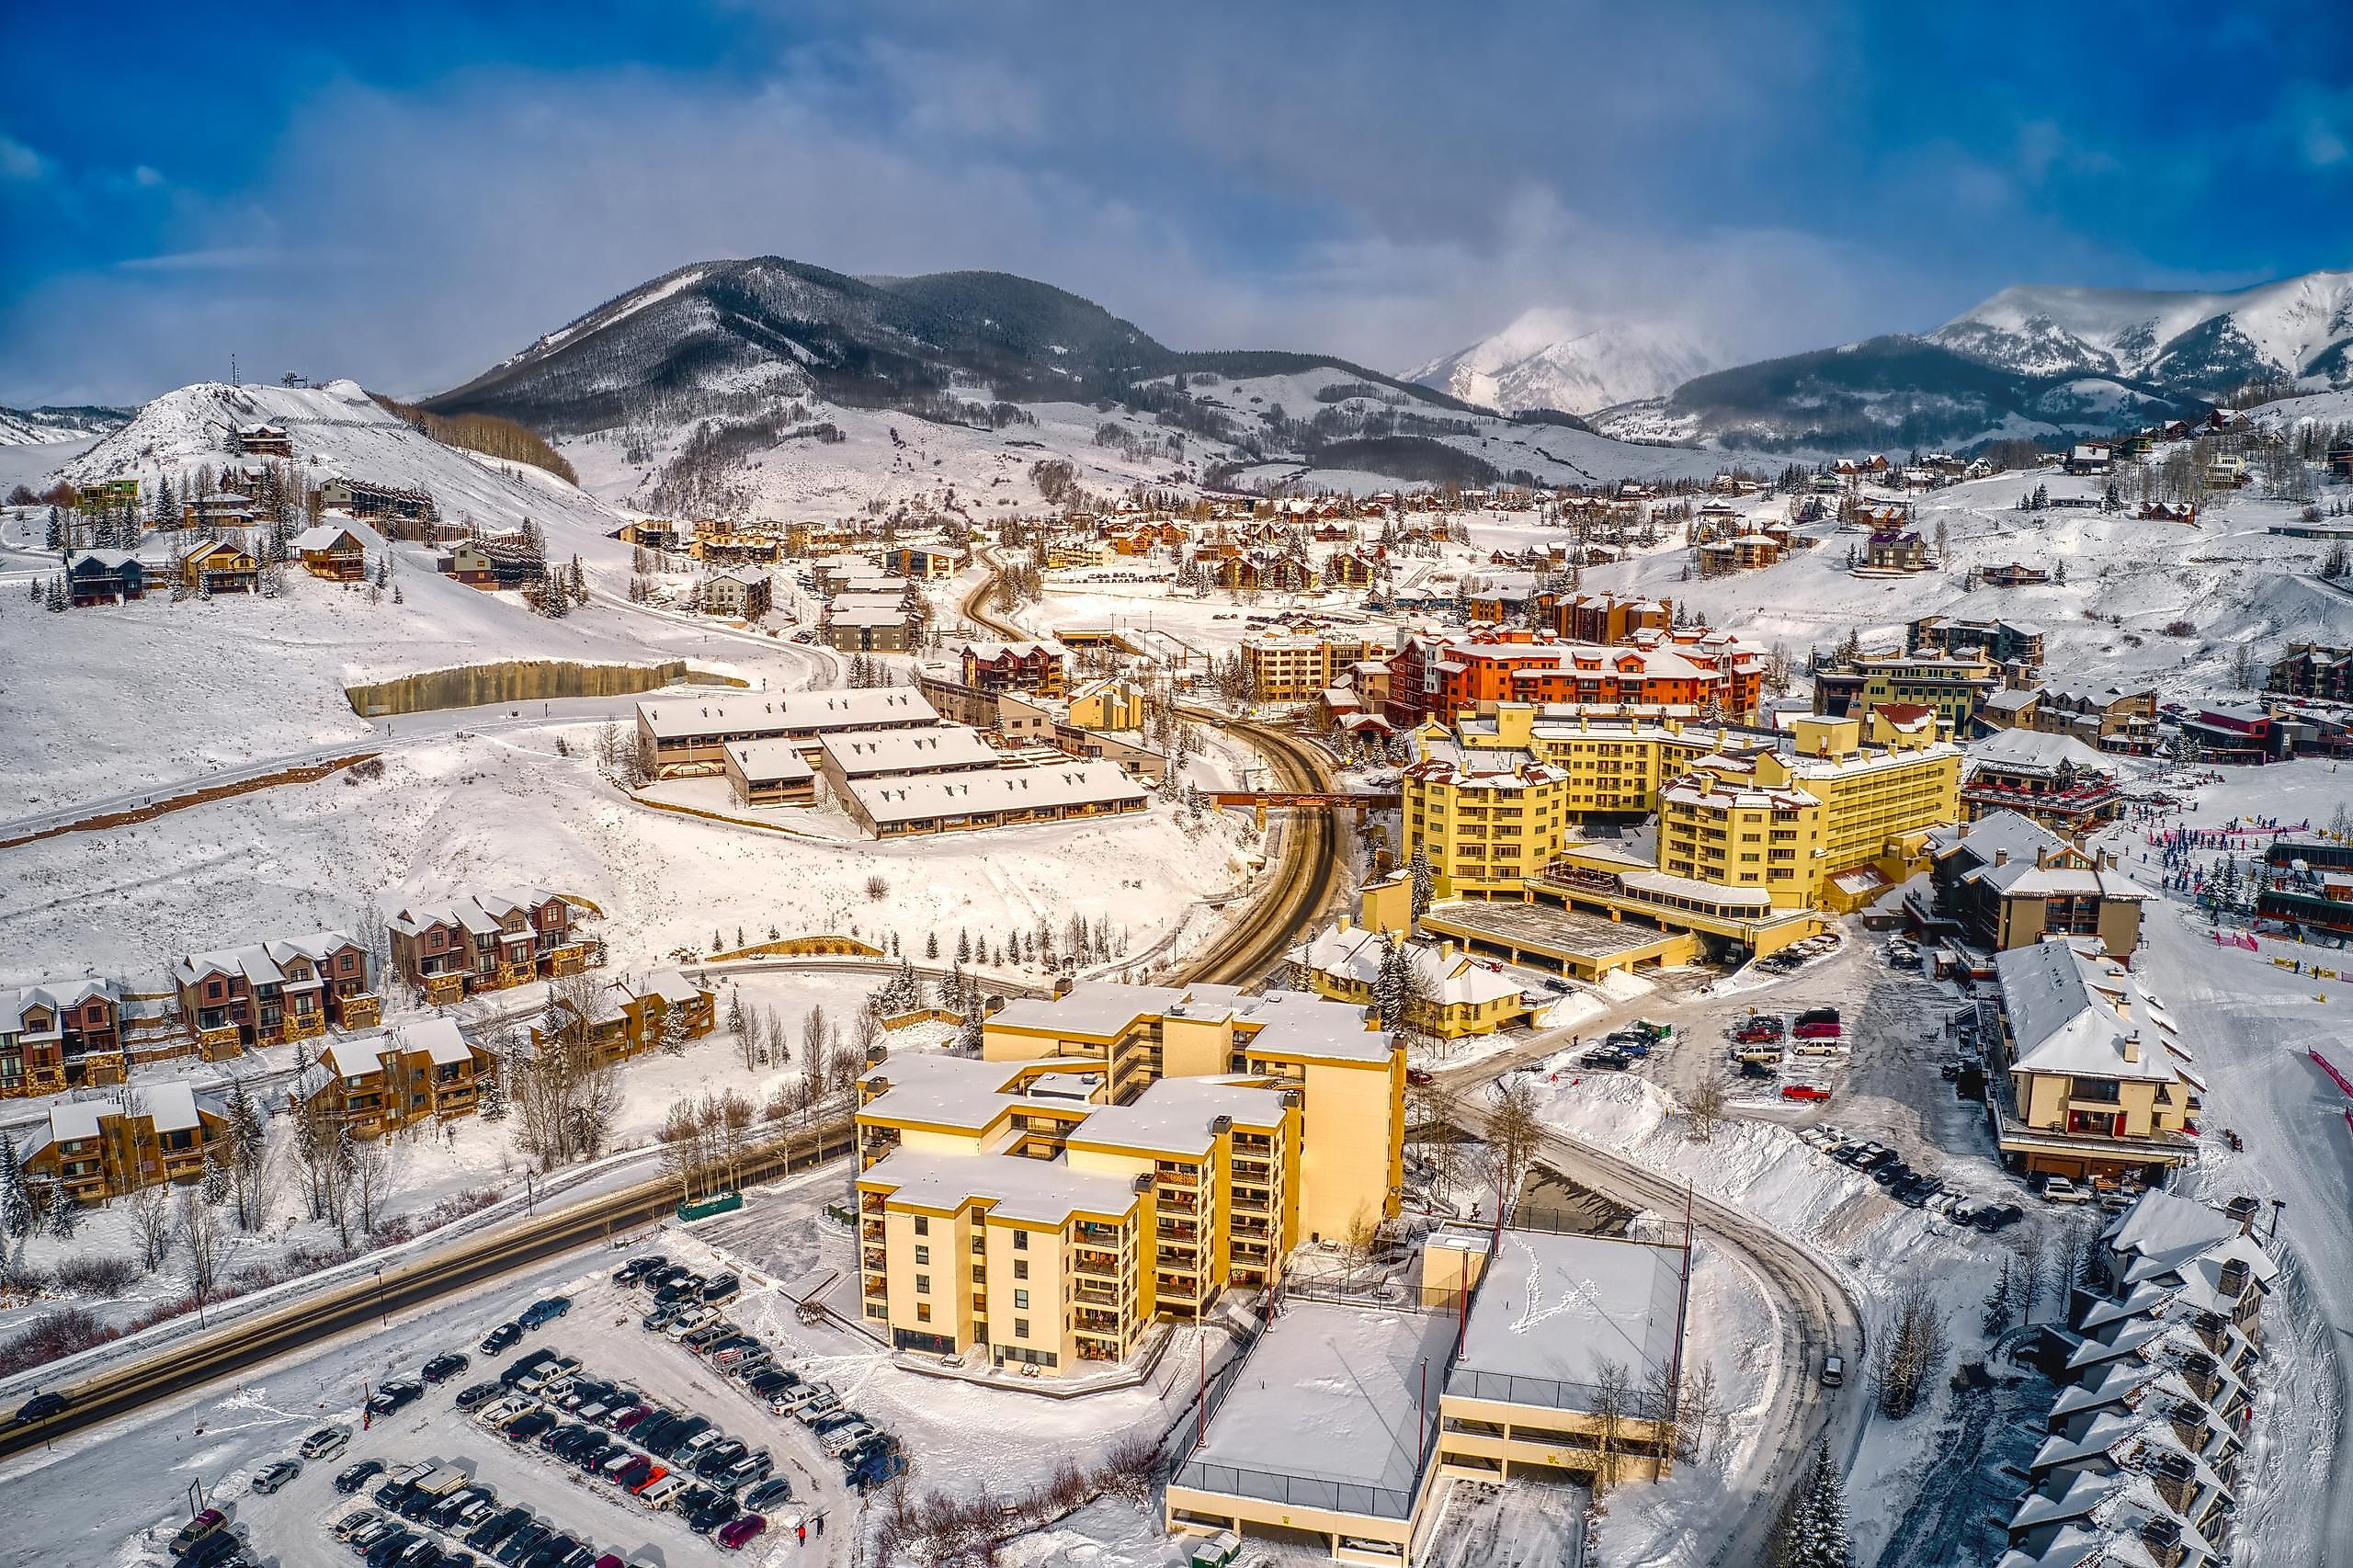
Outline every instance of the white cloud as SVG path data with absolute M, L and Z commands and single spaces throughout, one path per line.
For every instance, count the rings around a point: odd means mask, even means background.
M 23 181 L 32 181 L 42 177 L 50 166 L 48 160 L 32 148 L 5 134 L 0 134 L 0 178 Z

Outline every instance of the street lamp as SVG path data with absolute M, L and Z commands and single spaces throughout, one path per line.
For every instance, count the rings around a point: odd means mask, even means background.
M 388 1326 L 388 1314 L 385 1305 L 382 1282 L 382 1266 L 379 1264 L 373 1267 L 380 1313 L 380 1323 L 384 1326 Z
M 2276 1239 L 2280 1211 L 2286 1205 L 2286 1200 L 2276 1197 L 2269 1199 L 2273 1210 L 2271 1223 L 2267 1239 Z

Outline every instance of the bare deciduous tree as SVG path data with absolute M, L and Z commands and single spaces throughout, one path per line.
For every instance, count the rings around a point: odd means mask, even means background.
M 1687 1107 L 1691 1140 L 1703 1142 L 1711 1141 L 1714 1131 L 1726 1114 L 1728 1096 L 1722 1082 L 1711 1072 L 1694 1092 Z
M 217 1287 L 228 1244 L 227 1231 L 218 1211 L 193 1190 L 181 1188 L 175 1206 L 174 1227 L 186 1258 L 186 1276 L 189 1290 L 201 1302 L 210 1299 Z
M 123 1204 L 141 1250 L 142 1268 L 153 1274 L 168 1257 L 173 1230 L 171 1194 L 165 1185 L 158 1184 L 137 1188 Z M 5 1249 L 6 1240 L 0 1238 L 0 1249 Z

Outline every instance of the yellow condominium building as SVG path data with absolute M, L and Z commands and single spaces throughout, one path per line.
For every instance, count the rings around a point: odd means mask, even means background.
M 1300 701 L 1313 699 L 1337 683 L 1336 678 L 1367 657 L 1372 647 L 1361 638 L 1333 633 L 1292 634 L 1268 633 L 1247 639 L 1240 645 L 1243 665 L 1256 699 L 1266 701 Z
M 1302 1239 L 1359 1230 L 1393 1215 L 1402 1176 L 1403 1063 L 1388 1035 L 1367 1029 L 1358 1009 L 1294 993 L 1247 998 L 1227 987 L 1155 988 L 1090 983 L 1054 1002 L 1013 1004 L 991 1020 L 982 1060 L 920 1054 L 890 1059 L 861 1078 L 858 1133 L 862 1290 L 866 1318 L 898 1348 L 964 1355 L 985 1346 L 994 1365 L 1022 1363 L 1052 1373 L 1127 1356 L 1154 1318 L 1195 1319 L 1230 1285 L 1269 1288 Z M 1162 1077 L 1164 1062 L 1187 1071 Z

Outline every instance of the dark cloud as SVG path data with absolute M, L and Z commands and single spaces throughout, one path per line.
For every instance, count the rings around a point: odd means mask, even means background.
M 1073 288 L 1176 345 L 1314 347 L 1392 369 L 1455 348 L 1539 303 L 1665 319 L 1742 358 L 1932 324 L 2015 280 L 2158 285 L 2241 280 L 2347 259 L 2348 192 L 2353 112 L 2344 82 L 2286 72 L 2254 93 L 2157 101 L 2142 82 L 2174 86 L 2172 48 L 2240 66 L 2281 40 L 2241 16 L 2211 35 L 2077 57 L 2075 94 L 2056 93 L 2051 62 L 1954 53 L 1949 21 L 1815 8 L 1655 6 L 930 6 L 882 3 L 829 9 L 716 6 L 684 43 L 639 21 L 625 55 L 600 59 L 585 26 L 558 62 L 468 33 L 439 61 L 420 22 L 396 71 L 350 46 L 332 69 L 260 71 L 278 96 L 253 109 L 254 155 L 181 167 L 165 104 L 144 138 L 120 127 L 76 157 L 67 119 L 0 131 L 0 219 L 36 240 L 0 270 L 0 398 L 125 399 L 227 367 L 343 375 L 412 394 L 450 384 L 642 278 L 694 259 L 773 252 L 857 273 L 995 267 Z M 2184 224 L 2179 213 L 2257 168 L 2267 185 L 2229 226 Z

